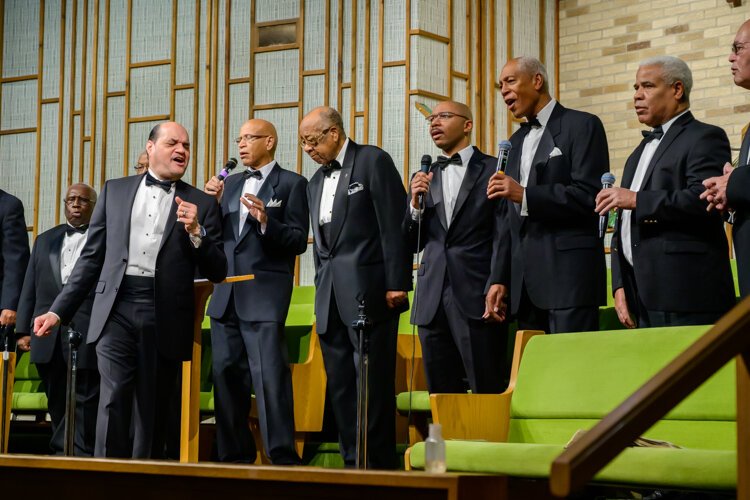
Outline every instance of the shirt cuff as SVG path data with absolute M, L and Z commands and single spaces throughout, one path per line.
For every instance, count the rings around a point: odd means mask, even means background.
M 260 224 L 259 230 L 261 235 L 264 235 L 266 232 L 267 227 L 267 223 L 262 223 L 264 224 Z
M 50 310 L 48 312 L 54 315 L 61 324 L 61 317 L 55 312 Z
M 204 228 L 200 225 L 200 231 L 198 235 L 189 234 L 189 236 L 191 243 L 195 249 L 199 248 L 201 246 L 202 238 L 206 233 Z
M 416 209 L 411 205 L 413 204 L 409 203 L 409 207 L 412 220 L 416 222 L 420 220 L 423 212 L 423 209 Z
M 521 216 L 528 216 L 528 208 L 527 203 L 526 190 L 524 189 L 521 208 L 520 213 Z

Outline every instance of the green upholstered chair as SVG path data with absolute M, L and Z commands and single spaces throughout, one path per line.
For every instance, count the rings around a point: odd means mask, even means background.
M 30 362 L 30 354 L 27 352 L 19 352 L 16 366 L 11 407 L 11 412 L 15 414 L 36 414 L 38 419 L 44 419 L 47 412 L 47 398 L 42 386 L 42 381 L 34 364 Z

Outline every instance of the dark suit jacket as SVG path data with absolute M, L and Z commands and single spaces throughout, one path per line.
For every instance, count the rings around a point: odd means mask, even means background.
M 595 115 L 565 108 L 557 102 L 544 130 L 532 164 L 526 189 L 528 216 L 520 217 L 520 205 L 509 201 L 507 209 L 512 245 L 511 280 L 511 305 L 513 313 L 517 313 L 521 297 L 521 284 L 523 280 L 532 303 L 542 309 L 557 309 L 603 305 L 606 300 L 606 268 L 602 241 L 598 236 L 598 216 L 594 211 L 594 199 L 601 187 L 601 175 L 610 169 L 606 136 L 601 121 Z M 526 130 L 520 129 L 509 138 L 512 145 L 506 174 L 520 181 L 520 161 Z
M 215 199 L 182 181 L 177 181 L 175 195 L 198 206 L 198 220 L 207 232 L 199 248 L 194 248 L 183 225 L 176 223 L 176 203 L 171 206 L 156 263 L 155 286 L 155 306 L 158 336 L 157 343 L 160 353 L 170 359 L 185 360 L 190 358 L 193 334 L 194 295 L 193 290 L 193 278 L 197 269 L 201 275 L 216 283 L 226 278 L 227 266 L 221 240 L 220 211 Z M 110 180 L 105 183 L 91 220 L 87 242 L 67 284 L 50 309 L 60 315 L 63 323 L 68 322 L 93 285 L 96 291 L 87 341 L 91 343 L 96 342 L 110 314 L 127 266 L 132 205 L 143 175 Z
M 688 111 L 674 122 L 662 139 L 649 165 L 637 195 L 636 208 L 632 216 L 631 237 L 633 256 L 633 268 L 640 298 L 648 310 L 679 312 L 707 312 L 728 310 L 735 302 L 733 285 L 728 258 L 728 246 L 720 213 L 706 211 L 707 204 L 699 199 L 704 179 L 722 174 L 722 166 L 730 159 L 729 143 L 724 130 L 698 121 Z M 623 287 L 622 268 L 626 263 L 622 250 L 619 219 L 612 243 L 612 290 Z M 629 189 L 645 144 L 644 140 L 627 160 L 621 186 Z
M 742 143 L 738 167 L 731 175 L 727 187 L 727 197 L 729 206 L 734 210 L 733 229 L 733 243 L 735 247 L 740 294 L 744 297 L 750 294 L 750 170 L 748 164 L 748 147 L 750 147 L 750 134 L 746 133 Z
M 404 186 L 391 157 L 382 149 L 367 145 L 359 145 L 350 140 L 341 171 L 335 196 L 331 225 L 332 241 L 324 243 L 320 235 L 319 212 L 324 176 L 322 169 L 318 169 L 309 182 L 307 190 L 314 237 L 315 283 L 316 287 L 315 308 L 318 333 L 326 333 L 331 293 L 335 290 L 336 304 L 341 318 L 348 326 L 357 318 L 359 299 L 364 298 L 368 317 L 375 322 L 395 317 L 399 312 L 387 308 L 385 300 L 386 290 L 411 290 L 411 258 L 401 232 L 401 224 L 406 207 Z
M 67 224 L 61 224 L 38 235 L 33 247 L 29 264 L 27 268 L 17 314 L 16 329 L 19 336 L 28 335 L 33 331 L 33 318 L 47 312 L 57 296 L 63 288 L 60 271 L 61 251 Z M 67 326 L 63 325 L 54 329 L 51 335 L 43 337 L 31 335 L 31 361 L 35 363 L 50 363 L 52 359 L 59 332 L 67 333 Z M 93 289 L 78 309 L 72 319 L 75 329 L 86 336 L 88 329 L 93 301 Z M 95 347 L 84 344 L 78 348 L 78 368 L 96 369 Z M 67 343 L 67 337 L 62 339 Z
M 252 216 L 248 215 L 241 234 L 238 233 L 240 201 L 245 180 L 242 174 L 232 175 L 226 179 L 224 195 L 221 204 L 223 219 L 223 240 L 229 275 L 255 274 L 255 280 L 215 286 L 207 313 L 217 320 L 223 317 L 233 289 L 235 310 L 239 318 L 246 321 L 273 321 L 283 323 L 288 312 L 293 285 L 295 257 L 306 250 L 309 226 L 309 217 L 306 194 L 307 179 L 276 164 L 262 185 L 258 197 L 264 202 L 268 219 L 265 234 L 260 234 L 260 225 Z M 282 205 L 275 207 L 267 207 L 271 200 L 280 201 Z
M 19 199 L 0 189 L 0 310 L 7 309 L 16 311 L 22 286 L 24 274 L 29 258 L 29 242 L 26 230 L 23 205 Z
M 486 193 L 488 183 L 496 168 L 496 158 L 489 156 L 475 148 L 467 168 L 456 201 L 451 224 L 447 225 L 443 197 L 443 170 L 436 164 L 432 165 L 433 178 L 427 195 L 421 224 L 422 234 L 417 248 L 418 222 L 412 219 L 411 210 L 407 208 L 403 227 L 412 251 L 424 251 L 418 274 L 419 285 L 416 289 L 412 318 L 414 324 L 425 326 L 432 321 L 440 303 L 446 274 L 450 281 L 459 310 L 468 318 L 481 320 L 485 306 L 485 291 L 490 284 L 490 275 L 494 274 L 499 282 L 508 283 L 508 268 L 492 272 L 494 268 L 508 262 L 510 243 L 503 210 L 506 200 L 488 200 Z M 407 195 L 407 204 L 411 203 L 411 196 Z

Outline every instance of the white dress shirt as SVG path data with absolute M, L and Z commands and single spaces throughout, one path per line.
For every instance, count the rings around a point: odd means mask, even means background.
M 175 193 L 174 183 L 167 194 L 159 185 L 145 186 L 145 175 L 137 191 L 131 212 L 131 218 L 128 253 L 128 261 L 125 275 L 148 277 L 154 277 L 157 257 L 167 220 L 171 216 L 177 217 L 176 212 L 172 210 Z M 156 176 L 149 168 L 149 173 L 158 180 L 163 180 Z
M 85 232 L 79 233 L 77 232 L 70 235 L 65 234 L 62 245 L 60 256 L 60 270 L 62 285 L 66 284 L 87 240 L 88 228 Z
M 443 198 L 443 203 L 447 222 L 450 227 L 459 191 L 466 173 L 467 168 L 471 158 L 474 153 L 474 147 L 470 145 L 458 152 L 461 158 L 462 164 L 448 164 L 441 174 L 441 182 Z M 415 209 L 410 202 L 409 205 L 412 218 L 416 222 L 421 216 L 422 210 Z
M 245 180 L 240 196 L 241 198 L 246 193 L 256 196 L 259 193 L 262 186 L 276 163 L 273 159 L 271 162 L 258 169 L 262 176 L 261 180 L 251 176 Z M 239 234 L 241 234 L 247 218 L 249 214 L 249 210 L 242 202 L 238 201 L 239 205 Z M 261 226 L 261 233 L 265 233 L 266 224 Z
M 324 178 L 319 208 L 319 218 L 318 222 L 321 226 L 332 221 L 332 211 L 337 187 L 339 179 L 341 173 L 341 169 L 336 169 Z M 349 143 L 349 139 L 347 137 L 336 159 L 342 167 Z
M 542 136 L 556 103 L 556 99 L 551 99 L 549 103 L 541 110 L 536 117 L 542 127 L 532 127 L 524 139 L 522 147 L 522 151 L 520 165 L 520 177 L 519 184 L 524 187 L 524 190 L 520 215 L 527 216 L 528 212 L 526 193 L 525 188 L 527 187 L 533 160 L 539 145 Z
M 643 182 L 648 167 L 658 146 L 675 120 L 689 110 L 685 110 L 662 125 L 663 134 L 661 139 L 653 139 L 646 144 L 641 155 L 632 181 L 629 189 L 635 192 L 639 191 Z M 631 266 L 633 265 L 632 238 L 631 226 L 632 218 L 632 210 L 624 209 L 622 213 L 620 234 L 623 252 L 626 259 Z

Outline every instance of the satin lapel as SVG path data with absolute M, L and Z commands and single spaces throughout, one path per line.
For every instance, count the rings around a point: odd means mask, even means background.
M 189 196 L 188 185 L 182 181 L 178 180 L 175 187 L 175 195 L 172 203 L 168 209 L 167 220 L 162 238 L 160 243 L 159 252 L 160 252 L 163 246 L 169 237 L 176 224 L 177 217 L 175 209 L 176 207 L 176 201 L 174 201 L 178 196 L 184 201 L 191 202 Z
M 226 205 L 228 207 L 230 222 L 234 236 L 236 242 L 239 238 L 239 219 L 240 199 L 244 185 L 244 179 L 241 175 L 236 177 L 240 177 L 232 182 L 225 193 Z
M 621 187 L 629 189 L 632 184 L 639 160 L 647 143 L 642 141 L 626 162 L 624 169 Z
M 275 188 L 278 182 L 279 175 L 277 169 L 281 168 L 276 164 L 272 169 L 256 196 L 262 200 L 266 206 L 271 198 L 272 199 L 275 193 Z M 244 239 L 251 229 L 257 227 L 257 222 L 249 213 L 243 228 L 243 230 L 237 241 L 237 245 Z
M 524 138 L 525 140 L 526 133 L 520 132 L 511 136 L 511 141 L 512 147 L 509 154 L 508 165 L 506 172 L 507 175 L 518 182 L 520 182 L 520 167 Z M 508 201 L 509 205 L 514 209 L 513 211 L 516 217 L 520 217 L 520 205 L 509 200 Z
M 125 209 L 116 216 L 125 218 L 122 222 L 122 226 L 124 229 L 122 236 L 124 240 L 123 242 L 124 256 L 123 258 L 127 259 L 129 255 L 130 234 L 131 226 L 132 210 L 134 205 L 136 195 L 139 187 L 143 181 L 145 174 L 144 174 L 131 178 L 134 180 L 129 185 L 127 190 L 124 194 L 125 198 L 121 201 L 121 206 Z M 119 224 L 114 226 L 116 231 L 116 229 Z
M 49 251 L 49 259 L 54 280 L 57 285 L 58 289 L 62 289 L 61 272 L 61 251 L 63 242 L 65 235 L 65 226 L 60 226 L 60 230 L 54 236 L 51 240 Z
M 311 196 L 309 200 L 310 206 L 310 212 L 311 224 L 313 231 L 314 240 L 318 247 L 322 249 L 329 250 L 328 246 L 321 236 L 320 231 L 319 216 L 324 176 L 320 168 L 313 176 L 310 181 L 309 186 Z
M 482 170 L 482 165 L 478 163 L 480 158 L 479 151 L 475 148 L 472 156 L 470 160 L 459 190 L 456 203 L 455 203 L 452 216 L 452 221 L 456 220 L 471 191 L 479 178 Z
M 537 185 L 540 172 L 541 169 L 545 168 L 549 159 L 549 156 L 555 147 L 555 145 L 552 132 L 548 126 L 544 129 L 538 146 L 531 164 L 527 186 L 533 186 Z
M 433 170 L 433 179 L 429 191 L 431 197 L 433 202 L 433 206 L 441 224 L 446 231 L 448 230 L 448 226 L 444 206 L 442 183 L 442 178 L 443 170 L 434 163 Z
M 331 241 L 329 245 L 331 249 L 334 247 L 347 215 L 348 201 L 348 189 L 352 175 L 358 145 L 350 140 L 341 170 L 334 199 L 331 224 Z
M 738 166 L 742 166 L 747 165 L 748 161 L 748 150 L 750 147 L 750 131 L 750 126 L 744 136 L 742 141 L 739 159 Z
M 681 117 L 669 128 L 667 132 L 662 138 L 649 164 L 641 184 L 641 189 L 647 186 L 655 166 L 675 139 L 683 132 L 685 125 L 693 120 L 692 114 L 688 112 Z

